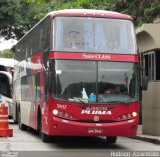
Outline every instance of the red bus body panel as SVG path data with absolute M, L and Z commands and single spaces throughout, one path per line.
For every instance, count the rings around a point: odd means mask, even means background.
M 90 114 L 82 114 L 82 108 L 85 108 L 85 104 L 69 102 L 64 101 L 60 100 L 55 100 L 49 95 L 49 104 L 46 106 L 44 102 L 40 103 L 44 105 L 41 106 L 42 110 L 42 124 L 43 132 L 48 135 L 59 136 L 136 136 L 138 126 L 138 122 L 139 102 L 135 102 L 127 104 L 88 104 L 89 107 L 101 107 L 108 108 L 109 112 L 111 109 L 112 115 Z M 118 54 L 113 54 L 91 53 L 86 53 L 64 52 L 50 52 L 50 59 L 61 59 L 84 60 L 100 60 L 115 61 L 136 62 L 140 61 L 138 55 Z M 73 119 L 66 119 L 63 117 L 53 116 L 53 110 L 56 109 L 60 112 L 68 113 L 68 114 L 73 116 Z M 130 113 L 134 113 L 132 112 L 137 112 L 137 116 L 131 119 L 122 120 L 118 121 L 117 118 L 122 115 Z M 96 122 L 93 120 L 95 116 L 99 116 L 99 121 Z M 40 85 L 43 87 L 45 85 Z M 43 80 L 43 76 L 42 77 Z
M 123 54 L 108 54 L 104 53 L 106 54 L 100 53 L 85 53 L 81 52 L 83 53 L 73 52 L 51 52 L 50 55 L 50 59 L 69 59 L 86 60 L 99 60 L 104 61 L 102 60 L 107 61 L 119 61 L 134 62 L 138 62 L 139 60 L 139 56 L 134 54 L 135 55 Z
M 138 122 L 138 116 L 134 118 L 121 121 L 117 120 L 118 116 L 130 113 L 135 112 L 138 114 L 139 104 L 138 102 L 131 103 L 127 105 L 125 104 L 109 104 L 101 105 L 91 104 L 88 106 L 92 108 L 97 107 L 108 108 L 108 111 L 111 111 L 112 114 L 103 114 L 105 115 L 97 114 L 93 114 L 96 113 L 91 111 L 85 114 L 82 110 L 86 107 L 85 106 L 84 104 L 78 104 L 71 102 L 67 102 L 57 101 L 50 98 L 50 100 L 49 105 L 44 113 L 43 118 L 43 125 L 44 133 L 49 134 L 47 135 L 66 136 L 135 136 L 137 132 Z M 53 115 L 53 111 L 54 109 L 58 110 L 60 112 L 69 113 L 67 114 L 72 115 L 73 119 L 73 120 L 63 118 L 56 116 Z M 99 117 L 99 121 L 95 122 L 94 119 L 95 115 Z

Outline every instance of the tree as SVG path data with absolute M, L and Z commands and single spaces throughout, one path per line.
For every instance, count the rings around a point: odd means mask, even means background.
M 0 51 L 0 57 L 5 58 L 13 58 L 14 57 L 14 53 L 11 51 L 13 50 L 7 49 L 6 50 Z
M 32 27 L 49 12 L 54 10 L 67 9 L 75 8 L 98 9 L 108 10 L 115 11 L 131 15 L 135 20 L 135 26 L 139 26 L 143 23 L 152 23 L 153 20 L 159 15 L 160 5 L 159 0 L 77 0 L 24 0 L 0 0 L 0 36 L 2 36 L 9 39 L 10 38 L 14 38 L 19 39 Z
M 25 32 L 29 30 L 38 20 L 34 19 L 34 18 L 37 13 L 32 9 L 31 5 L 26 2 L 28 1 L 22 0 L 1 0 L 0 3 L 0 36 L 2 36 L 6 38 L 7 39 L 14 38 L 19 39 L 23 36 Z
M 160 11 L 160 4 L 159 0 L 118 0 L 115 5 L 116 11 L 128 14 L 135 18 L 135 25 L 138 26 L 142 25 L 144 23 L 152 23 L 155 18 L 160 14 L 159 9 Z
M 30 2 L 28 3 L 34 4 L 34 6 L 39 8 L 39 9 L 43 6 L 50 6 L 50 8 L 48 8 L 48 11 L 55 10 L 63 9 L 80 8 L 84 8 L 89 9 L 89 8 L 93 9 L 97 9 L 110 10 L 119 12 L 131 15 L 134 19 L 135 21 L 135 25 L 138 26 L 142 25 L 142 23 L 152 23 L 154 19 L 160 15 L 159 11 L 160 9 L 160 4 L 159 0 L 98 0 L 77 0 L 79 1 L 73 0 L 54 0 L 54 2 L 50 0 L 27 0 Z M 42 11 L 41 18 L 47 12 L 43 11 Z
M 41 9 L 41 7 L 45 7 L 44 8 L 48 7 L 48 8 L 48 11 L 55 10 L 65 9 L 80 8 L 91 9 L 95 9 L 112 10 L 114 8 L 116 0 L 98 0 L 100 1 L 96 0 L 77 0 L 79 1 L 73 0 L 53 0 L 55 1 L 49 0 L 29 0 L 27 1 L 33 5 L 33 6 L 38 8 Z M 46 14 L 46 11 L 45 13 L 46 8 L 43 12 L 42 13 Z

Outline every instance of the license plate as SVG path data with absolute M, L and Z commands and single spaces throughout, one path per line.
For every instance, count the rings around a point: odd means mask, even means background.
M 91 128 L 88 129 L 88 133 L 89 133 L 93 134 L 91 133 L 95 134 L 93 133 L 99 133 L 100 135 L 103 131 L 103 129 Z

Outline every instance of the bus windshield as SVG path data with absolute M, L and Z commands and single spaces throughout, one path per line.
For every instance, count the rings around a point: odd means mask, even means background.
M 54 60 L 52 67 L 52 94 L 54 98 L 63 100 L 90 103 L 105 103 L 124 102 L 138 101 L 138 88 L 137 90 L 138 85 L 137 74 L 138 74 L 136 69 L 137 65 L 136 63 L 112 62 L 100 61 L 84 61 L 58 60 Z
M 132 21 L 129 20 L 117 19 L 99 18 L 83 17 L 56 17 L 53 21 L 53 28 L 54 32 L 53 37 L 54 35 L 53 46 L 53 50 L 58 51 L 80 52 L 105 53 L 113 53 L 136 54 L 136 47 L 134 31 L 133 25 Z

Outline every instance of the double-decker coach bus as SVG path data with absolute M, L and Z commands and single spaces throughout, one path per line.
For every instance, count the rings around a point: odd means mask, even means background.
M 18 121 L 20 130 L 25 130 L 28 126 L 40 132 L 42 141 L 47 142 L 51 136 L 105 136 L 107 141 L 111 143 L 115 143 L 118 136 L 135 136 L 137 131 L 138 119 L 138 110 L 139 106 L 138 95 L 138 59 L 134 29 L 131 16 L 114 12 L 98 10 L 74 9 L 69 10 L 52 11 L 28 32 L 16 45 L 15 58 L 19 61 L 14 70 L 14 94 L 13 98 L 14 104 L 14 120 Z

